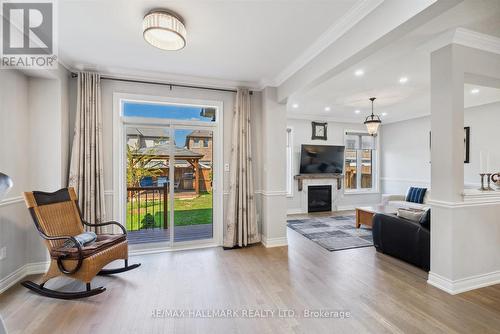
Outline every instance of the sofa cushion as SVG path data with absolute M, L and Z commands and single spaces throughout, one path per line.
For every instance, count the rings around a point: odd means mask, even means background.
M 423 210 L 428 208 L 430 206 L 426 204 L 421 204 L 403 201 L 390 201 L 386 204 L 397 209 L 398 208 L 408 208 L 421 209 Z
M 126 240 L 126 235 L 120 234 L 113 235 L 109 234 L 102 234 L 97 236 L 97 240 L 89 245 L 81 247 L 82 251 L 83 258 L 86 258 L 95 254 L 103 250 Z M 61 256 L 67 256 L 68 259 L 76 259 L 80 256 L 77 247 L 69 248 L 63 246 L 52 250 L 50 252 L 51 257 L 55 259 Z
M 397 211 L 397 216 L 403 218 L 407 219 L 414 222 L 419 222 L 426 211 L 421 209 L 407 208 L 399 208 Z
M 423 204 L 424 200 L 424 197 L 427 190 L 426 188 L 410 187 L 406 196 L 406 201 L 414 203 Z
M 426 209 L 425 209 L 424 213 L 421 217 L 419 221 L 420 224 L 424 227 L 428 229 L 430 229 L 431 210 L 432 209 L 428 208 Z

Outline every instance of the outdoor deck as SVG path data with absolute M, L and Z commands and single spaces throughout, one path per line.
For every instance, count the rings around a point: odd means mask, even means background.
M 201 224 L 199 225 L 176 226 L 174 232 L 175 237 L 174 241 L 178 242 L 209 239 L 213 237 L 213 224 Z M 169 241 L 170 235 L 170 229 L 155 228 L 153 229 L 145 229 L 128 232 L 128 236 L 129 244 L 155 243 L 160 242 L 165 242 Z

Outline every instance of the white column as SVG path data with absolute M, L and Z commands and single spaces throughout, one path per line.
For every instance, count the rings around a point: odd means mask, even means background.
M 431 56 L 431 125 L 432 135 L 431 168 L 432 198 L 436 200 L 450 202 L 460 201 L 463 190 L 464 168 L 464 140 L 464 73 L 460 53 L 455 50 L 456 46 L 452 44 L 433 52 Z
M 464 192 L 464 166 L 463 162 L 464 138 L 463 128 L 464 124 L 464 79 L 466 75 L 485 76 L 491 80 L 500 78 L 500 51 L 496 54 L 455 44 L 450 44 L 431 53 L 431 126 L 432 130 L 431 175 L 431 216 L 431 267 L 428 283 L 453 294 L 470 290 L 500 282 L 500 235 L 496 232 L 500 231 L 500 200 L 481 194 L 472 200 Z M 471 130 L 471 135 L 482 130 L 477 127 Z M 472 159 L 479 159 L 479 153 L 472 154 Z
M 273 87 L 267 87 L 263 90 L 262 99 L 262 149 L 262 213 L 262 224 L 263 242 L 267 247 L 284 245 L 287 243 L 286 238 L 286 105 L 277 103 L 277 90 Z
M 464 80 L 462 64 L 455 45 L 451 44 L 433 52 L 431 56 L 431 180 L 431 192 L 432 200 L 444 203 L 454 203 L 462 200 L 461 195 L 463 191 L 463 150 L 464 104 L 463 100 Z M 454 245 L 453 234 L 454 209 L 433 205 L 431 213 L 431 272 L 438 277 L 442 277 L 453 281 L 454 273 L 453 249 Z

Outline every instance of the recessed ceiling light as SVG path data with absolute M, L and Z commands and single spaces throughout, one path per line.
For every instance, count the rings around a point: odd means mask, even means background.
M 296 109 L 300 106 L 296 103 L 294 103 L 293 105 L 292 103 L 292 108 Z
M 481 91 L 477 88 L 475 88 L 470 91 L 472 95 L 473 94 L 477 94 Z
M 380 114 L 383 116 L 387 116 L 387 112 L 384 112 Z
M 163 50 L 171 50 L 169 51 L 179 50 L 185 47 L 186 43 L 186 30 L 182 18 L 176 14 L 167 10 L 161 9 L 156 9 L 146 14 L 143 20 L 143 36 L 146 41 L 153 46 Z
M 355 76 L 358 76 L 359 77 L 364 75 L 364 70 L 360 69 L 359 69 L 354 72 Z
M 331 109 L 332 108 L 328 106 L 323 109 L 326 111 L 330 111 Z
M 360 110 L 355 110 L 354 112 L 357 114 L 361 113 L 360 112 Z
M 408 78 L 406 77 L 401 77 L 399 80 L 400 83 L 403 84 L 407 82 L 408 80 Z

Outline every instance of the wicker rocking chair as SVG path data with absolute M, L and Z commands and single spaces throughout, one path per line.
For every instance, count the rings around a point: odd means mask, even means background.
M 91 280 L 97 275 L 109 275 L 127 271 L 137 268 L 140 264 L 128 265 L 128 246 L 126 229 L 120 224 L 114 221 L 97 224 L 90 224 L 82 219 L 77 202 L 77 197 L 73 188 L 65 188 L 53 193 L 37 192 L 30 192 L 24 193 L 25 201 L 39 233 L 44 240 L 49 251 L 51 259 L 49 268 L 42 278 L 40 285 L 28 280 L 21 283 L 25 287 L 44 296 L 63 299 L 74 299 L 88 297 L 104 292 L 106 288 L 102 287 L 91 289 Z M 123 234 L 99 234 L 95 242 L 87 246 L 81 246 L 74 237 L 84 232 L 84 225 L 96 227 L 111 225 L 118 225 L 121 229 Z M 74 292 L 62 292 L 43 287 L 47 281 L 58 276 L 63 276 L 83 281 L 86 285 L 86 291 Z M 124 267 L 116 269 L 102 269 L 106 264 L 118 259 L 122 259 L 126 262 Z M 68 240 L 73 240 L 74 246 L 69 248 L 62 245 Z

